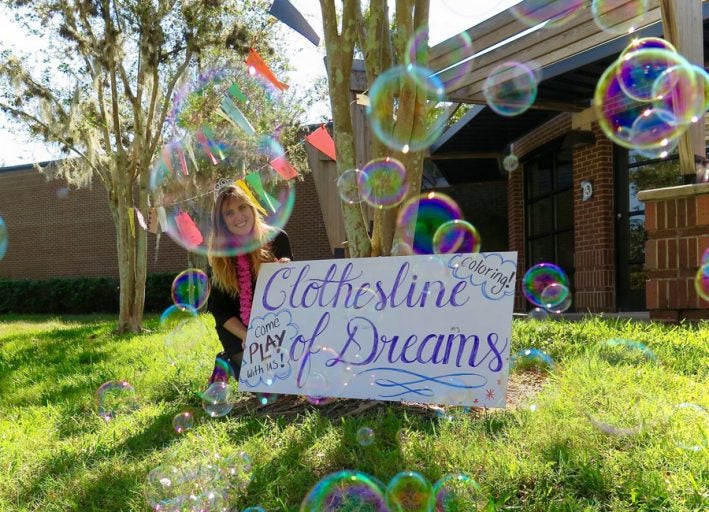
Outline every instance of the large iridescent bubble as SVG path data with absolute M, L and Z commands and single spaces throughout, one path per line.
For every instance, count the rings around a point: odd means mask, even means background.
M 488 75 L 483 86 L 483 92 L 488 106 L 498 114 L 509 117 L 518 115 L 529 109 L 536 99 L 537 93 L 537 78 L 534 72 L 528 65 L 514 61 L 509 61 L 496 66 Z
M 612 141 L 626 148 L 667 154 L 691 123 L 698 121 L 705 109 L 701 89 L 704 85 L 703 78 L 684 58 L 669 49 L 657 48 L 654 39 L 645 46 L 639 43 L 640 48 L 624 52 L 619 59 L 609 66 L 600 78 L 596 88 L 593 101 L 599 120 L 599 126 Z
M 545 22 L 544 28 L 551 28 L 561 26 L 568 23 L 576 17 L 584 8 L 585 0 L 568 0 L 560 1 L 538 0 L 528 0 L 518 3 L 510 7 L 510 11 L 521 23 L 533 27 Z
M 191 268 L 179 273 L 175 278 L 172 285 L 172 296 L 173 302 L 177 307 L 187 305 L 195 309 L 199 309 L 206 304 L 210 291 L 210 286 L 209 279 L 206 273 L 200 269 Z
M 451 37 L 449 41 L 448 51 L 441 57 L 430 63 L 432 67 L 444 70 L 437 75 L 447 91 L 453 89 L 458 85 L 469 75 L 474 65 L 474 53 L 472 37 L 466 30 Z M 404 57 L 404 64 L 417 66 L 428 62 L 429 40 L 429 26 L 422 26 L 414 32 L 408 43 Z
M 399 473 L 392 478 L 386 488 L 386 499 L 390 512 L 426 512 L 430 510 L 430 505 L 432 489 L 432 485 L 422 474 L 412 471 L 405 471 Z
M 402 202 L 409 188 L 408 180 L 405 167 L 399 160 L 391 157 L 385 157 L 372 160 L 364 166 L 358 176 L 358 189 L 362 199 L 371 206 L 380 209 L 393 208 Z
M 367 112 L 373 132 L 380 141 L 390 148 L 404 153 L 420 151 L 432 145 L 443 132 L 447 121 L 446 116 L 438 115 L 435 109 L 444 98 L 444 87 L 442 82 L 427 69 L 413 65 L 405 66 L 401 65 L 391 68 L 380 75 L 370 87 L 369 102 Z M 413 123 L 413 110 L 408 106 L 404 109 L 400 99 L 404 95 L 414 95 L 419 98 L 427 98 L 424 108 L 426 113 Z
M 478 483 L 468 475 L 462 474 L 452 474 L 446 475 L 437 481 L 433 486 L 430 507 L 430 511 L 435 512 L 473 511 L 478 510 L 487 502 Z
M 649 0 L 593 0 L 591 4 L 591 9 L 594 20 L 598 26 L 605 32 L 613 34 L 630 33 L 637 29 L 647 14 L 649 6 Z
M 3 259 L 7 251 L 8 244 L 7 227 L 2 217 L 0 215 L 0 260 Z
M 439 254 L 460 253 L 469 253 L 480 252 L 481 244 L 481 238 L 477 229 L 470 223 L 461 219 L 456 219 L 443 223 L 435 232 L 433 238 L 433 248 L 434 252 Z
M 569 292 L 570 285 L 569 280 L 565 272 L 557 265 L 550 263 L 539 263 L 529 268 L 526 272 L 523 278 L 523 286 L 522 291 L 526 299 L 535 306 L 548 309 L 563 302 Z M 545 290 L 552 285 L 560 285 L 564 287 L 558 289 L 558 293 L 544 295 Z
M 300 512 L 340 512 L 360 510 L 365 510 L 371 512 L 388 512 L 384 494 L 384 486 L 372 476 L 362 472 L 350 470 L 343 470 L 326 476 L 317 483 L 308 493 L 301 504 Z
M 297 173 L 290 163 L 281 136 L 285 125 L 278 118 L 278 109 L 268 107 L 277 99 L 241 67 L 233 67 L 202 72 L 194 80 L 185 82 L 175 95 L 168 122 L 169 137 L 153 163 L 149 183 L 153 204 L 157 212 L 161 228 L 181 247 L 199 254 L 208 254 L 210 238 L 216 227 L 212 226 L 211 213 L 216 196 L 226 185 L 238 185 L 268 225 L 281 229 L 290 217 L 295 199 L 295 187 L 292 179 Z M 222 243 L 213 253 L 228 256 L 249 252 L 273 238 L 278 231 L 269 230 L 264 240 L 252 235 L 231 243 Z
M 434 250 L 434 237 L 437 230 L 445 223 L 462 218 L 462 211 L 455 201 L 448 196 L 438 192 L 429 192 L 410 199 L 403 204 L 398 215 L 397 224 L 402 234 L 402 241 L 414 250 L 412 251 L 417 254 L 432 254 Z
M 704 263 L 698 270 L 694 282 L 696 291 L 699 297 L 705 301 L 709 301 L 709 263 Z
M 101 385 L 96 392 L 96 398 L 99 416 L 107 421 L 115 418 L 121 415 L 127 414 L 137 409 L 138 405 L 135 388 L 131 384 L 126 381 L 118 381 L 112 380 Z

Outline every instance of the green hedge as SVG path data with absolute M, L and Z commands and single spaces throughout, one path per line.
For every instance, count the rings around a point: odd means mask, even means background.
M 86 277 L 82 278 L 54 278 L 46 280 L 34 280 L 26 279 L 12 280 L 0 279 L 0 313 L 61 314 L 117 313 L 119 309 L 119 282 L 117 278 Z M 177 273 L 149 274 L 146 281 L 145 312 L 161 312 L 171 304 L 171 285 Z

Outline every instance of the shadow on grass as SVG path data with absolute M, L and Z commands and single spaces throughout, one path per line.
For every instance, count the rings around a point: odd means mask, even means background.
M 17 499 L 19 503 L 41 502 L 52 486 L 56 486 L 57 482 L 67 482 L 70 489 L 73 481 L 83 481 L 80 485 L 81 492 L 76 498 L 81 505 L 77 510 L 123 510 L 128 494 L 142 493 L 142 485 L 145 475 L 125 470 L 122 465 L 128 467 L 135 463 L 148 458 L 155 452 L 161 452 L 180 440 L 175 436 L 171 423 L 173 417 L 180 410 L 174 409 L 154 417 L 148 424 L 122 441 L 109 446 L 93 446 L 87 449 L 75 448 L 75 442 L 56 448 L 53 452 L 34 473 L 33 478 L 19 491 Z M 70 452 L 68 448 L 75 450 Z
M 9 393 L 4 395 L 3 401 L 8 404 L 19 406 L 72 402 L 84 396 L 95 392 L 92 369 L 96 364 L 107 360 L 116 349 L 100 341 L 103 327 L 95 325 L 55 329 L 30 336 L 24 334 L 2 337 L 5 342 L 25 342 L 24 346 L 12 352 L 9 357 L 1 362 L 0 388 L 7 390 L 24 390 L 43 382 L 46 388 L 20 396 Z M 96 381 L 100 380 L 100 376 L 95 376 Z

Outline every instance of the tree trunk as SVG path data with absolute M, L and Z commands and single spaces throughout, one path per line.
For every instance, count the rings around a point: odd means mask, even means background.
M 350 82 L 354 45 L 357 35 L 357 23 L 360 6 L 357 0 L 345 0 L 342 15 L 342 32 L 338 35 L 337 18 L 334 3 L 330 0 L 321 0 L 325 41 L 327 56 L 327 65 L 329 92 L 332 110 L 334 138 L 337 150 L 337 167 L 338 175 L 355 167 L 355 143 L 350 104 Z M 348 239 L 349 253 L 351 257 L 368 257 L 371 253 L 371 243 L 360 204 L 351 205 L 341 202 L 343 218 Z

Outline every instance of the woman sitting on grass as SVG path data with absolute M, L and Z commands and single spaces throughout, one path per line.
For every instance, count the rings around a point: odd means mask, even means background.
M 213 229 L 209 242 L 209 261 L 212 271 L 212 289 L 209 299 L 208 308 L 215 320 L 217 333 L 224 350 L 218 354 L 209 384 L 218 381 L 228 382 L 230 372 L 238 380 L 243 357 L 244 345 L 250 316 L 256 279 L 261 263 L 293 259 L 288 235 L 282 230 L 269 226 L 264 220 L 261 206 L 237 184 L 224 187 L 218 194 L 211 215 Z

